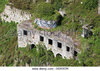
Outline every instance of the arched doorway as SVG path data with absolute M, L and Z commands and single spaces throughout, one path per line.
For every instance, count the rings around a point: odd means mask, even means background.
M 31 44 L 30 47 L 30 49 L 33 49 L 35 46 L 35 44 Z
M 52 56 L 54 59 L 54 53 L 50 50 L 47 51 L 48 56 Z
M 62 58 L 62 55 L 61 54 L 57 54 L 56 57 L 57 60 Z

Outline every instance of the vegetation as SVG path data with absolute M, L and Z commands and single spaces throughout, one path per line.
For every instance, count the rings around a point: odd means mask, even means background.
M 29 11 L 30 7 L 30 3 L 32 3 L 32 0 L 10 0 L 8 1 L 12 3 L 12 6 L 15 5 L 13 6 L 19 9 L 27 10 L 28 9 Z
M 98 0 L 90 0 L 92 1 L 88 0 L 84 0 L 84 2 L 83 7 L 87 9 L 91 9 L 89 10 L 96 8 L 98 5 Z
M 52 0 L 52 4 L 55 10 L 60 10 L 58 9 L 63 7 L 62 1 L 63 3 L 63 0 Z
M 0 57 L 1 55 L 0 60 L 0 66 L 6 65 L 7 66 L 11 66 L 14 62 L 14 58 L 15 48 L 17 45 L 17 37 L 16 30 L 17 32 L 16 28 L 16 24 L 13 22 L 9 23 L 5 22 L 0 22 Z M 12 45 L 12 43 L 13 43 L 13 44 Z
M 0 13 L 3 12 L 3 11 L 5 7 L 5 3 L 6 5 L 8 1 L 6 0 L 0 0 Z
M 37 11 L 35 12 L 41 16 L 41 17 L 44 16 L 51 16 L 54 12 L 54 10 L 51 4 L 45 3 L 40 3 L 42 4 L 38 4 L 35 11 Z

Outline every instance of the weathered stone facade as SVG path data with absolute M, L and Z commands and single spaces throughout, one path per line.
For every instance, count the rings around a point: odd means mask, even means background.
M 65 57 L 68 59 L 73 58 L 73 57 L 78 55 L 76 54 L 80 52 L 80 50 L 75 48 L 74 49 L 74 44 L 72 39 L 70 38 L 72 37 L 66 36 L 68 35 L 61 33 L 63 32 L 54 32 L 40 31 L 34 28 L 33 29 L 34 25 L 32 25 L 33 21 L 25 21 L 22 23 L 17 25 L 18 37 L 18 47 L 26 47 L 28 43 L 29 44 L 31 45 L 34 44 L 35 45 L 41 43 L 41 42 L 46 46 L 48 50 L 51 49 L 55 56 L 58 54 L 62 55 L 63 59 Z
M 21 10 L 14 8 L 16 7 L 11 7 L 10 5 L 6 5 L 5 8 L 4 12 L 3 12 L 0 14 L 1 18 L 1 20 L 5 20 L 5 21 L 9 22 L 13 21 L 17 23 L 17 22 L 20 23 L 25 20 L 29 20 L 31 18 L 31 14 L 27 12 L 25 12 Z

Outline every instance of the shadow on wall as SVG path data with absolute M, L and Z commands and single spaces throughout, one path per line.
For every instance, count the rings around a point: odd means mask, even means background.
M 35 48 L 35 44 L 31 44 L 30 46 L 30 50 L 31 49 Z
M 60 14 L 57 21 L 57 26 L 60 26 L 63 19 L 63 18 Z

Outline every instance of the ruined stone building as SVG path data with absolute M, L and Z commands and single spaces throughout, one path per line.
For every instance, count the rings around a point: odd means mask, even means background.
M 80 51 L 80 50 L 74 47 L 74 43 L 71 37 L 66 35 L 66 34 L 61 33 L 63 32 L 52 32 L 42 31 L 35 29 L 33 23 L 32 25 L 33 21 L 29 20 L 23 22 L 22 23 L 17 25 L 18 39 L 18 47 L 26 47 L 28 45 L 33 46 L 37 44 L 42 43 L 46 46 L 47 50 L 51 49 L 51 50 L 54 54 L 55 57 L 58 53 L 59 54 L 64 58 L 64 57 L 68 59 L 75 57 L 77 57 L 77 55 Z
M 82 29 L 83 27 L 83 32 L 81 36 L 85 38 L 89 38 L 88 37 L 93 35 L 93 30 L 92 32 L 93 26 L 92 24 L 88 25 L 90 24 L 85 24 L 87 25 L 83 25 Z

